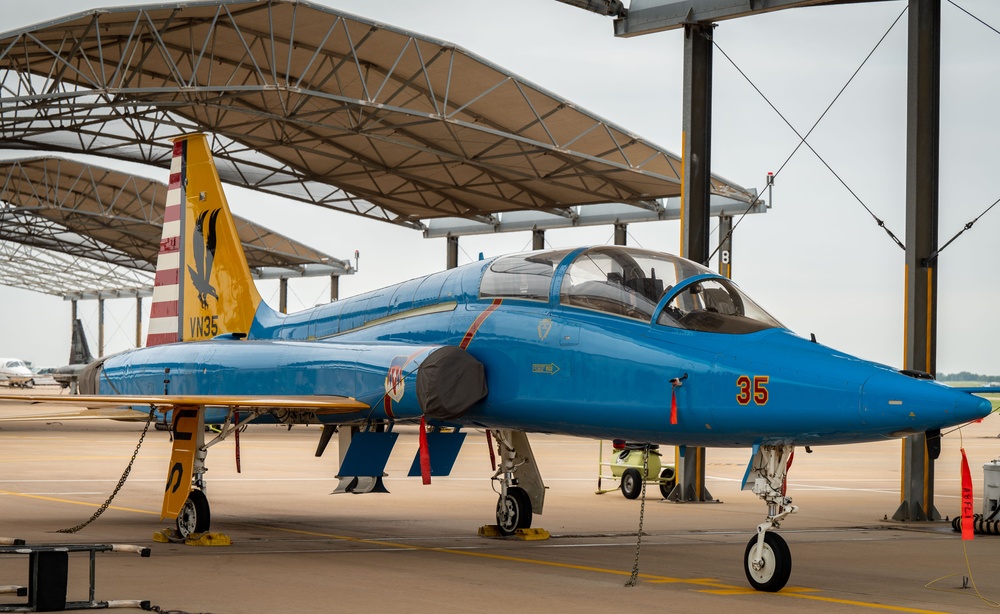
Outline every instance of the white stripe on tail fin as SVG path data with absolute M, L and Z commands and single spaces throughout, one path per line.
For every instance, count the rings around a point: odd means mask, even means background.
M 177 138 L 174 142 L 169 184 L 146 345 L 151 346 L 172 342 L 200 340 L 227 333 L 248 333 L 261 300 L 250 273 L 243 250 L 205 135 L 195 134 Z

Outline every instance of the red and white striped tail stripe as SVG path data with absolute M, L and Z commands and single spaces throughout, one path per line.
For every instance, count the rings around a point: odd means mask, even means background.
M 182 190 L 181 186 L 184 142 L 178 140 L 174 145 L 160 247 L 157 263 L 148 332 L 146 342 L 147 347 L 180 341 L 179 318 L 181 272 L 180 267 L 181 225 L 182 206 L 181 199 Z

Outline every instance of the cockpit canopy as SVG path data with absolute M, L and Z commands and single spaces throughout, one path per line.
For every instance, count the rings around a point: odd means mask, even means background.
M 696 263 L 663 253 L 616 246 L 586 248 L 567 264 L 558 293 L 559 303 L 651 323 L 655 317 L 658 325 L 705 332 L 741 334 L 782 326 L 727 279 Z M 561 263 L 572 250 L 554 250 L 517 254 L 497 259 L 485 270 L 480 287 L 480 296 L 484 298 L 511 298 L 549 302 L 553 280 Z M 668 299 L 658 312 L 657 308 L 664 298 Z
M 530 300 L 548 301 L 550 297 L 550 288 L 556 268 L 571 250 L 558 250 L 521 253 L 499 258 L 492 263 L 484 273 L 480 285 L 480 298 L 514 298 Z

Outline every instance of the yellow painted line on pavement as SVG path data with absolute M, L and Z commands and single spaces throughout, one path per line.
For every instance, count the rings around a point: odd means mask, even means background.
M 102 507 L 103 503 L 99 504 L 75 500 L 53 497 L 20 493 L 0 490 L 0 496 L 14 496 L 60 503 L 79 505 L 96 508 Z M 158 512 L 125 507 L 113 506 L 109 506 L 108 510 L 124 511 L 159 516 Z
M 396 548 L 414 551 L 435 552 L 503 561 L 520 563 L 622 576 L 630 576 L 632 572 L 620 570 L 511 556 L 468 550 L 462 550 L 414 545 L 310 531 L 265 525 L 248 525 L 255 528 L 296 534 L 335 539 L 349 542 Z M 940 611 L 929 610 L 834 598 L 811 594 L 820 590 L 806 587 L 787 587 L 780 592 L 770 594 L 784 597 L 806 599 L 843 605 L 917 614 L 946 614 Z M 639 574 L 639 578 L 651 583 L 665 583 L 688 584 L 713 588 L 696 591 L 721 595 L 766 595 L 749 587 L 729 585 L 715 579 L 707 578 L 677 578 L 644 574 Z
M 905 612 L 919 614 L 945 614 L 939 611 L 888 605 L 875 603 L 841 599 L 798 593 L 793 593 L 786 595 L 782 592 L 777 594 L 790 597 L 846 605 L 899 612 Z

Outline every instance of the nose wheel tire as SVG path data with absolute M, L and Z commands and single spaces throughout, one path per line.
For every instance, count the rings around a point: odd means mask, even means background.
M 204 533 L 210 529 L 210 507 L 206 496 L 202 490 L 192 489 L 189 495 L 176 519 L 177 532 L 184 538 L 196 533 Z
M 620 487 L 623 495 L 626 499 L 635 499 L 640 496 L 642 488 L 642 476 L 638 470 L 633 468 L 628 468 L 622 474 Z
M 758 539 L 756 535 L 748 542 L 744 557 L 744 565 L 746 576 L 751 586 L 758 591 L 769 592 L 776 592 L 781 590 L 789 580 L 791 569 L 791 558 L 789 549 L 784 539 L 778 534 L 769 531 L 764 533 L 764 542 L 760 569 L 754 569 L 754 556 L 756 551 Z
M 502 535 L 513 535 L 517 529 L 530 528 L 532 517 L 532 507 L 530 499 L 526 491 L 519 487 L 508 487 L 506 497 L 501 497 L 498 501 L 496 513 L 497 524 Z

